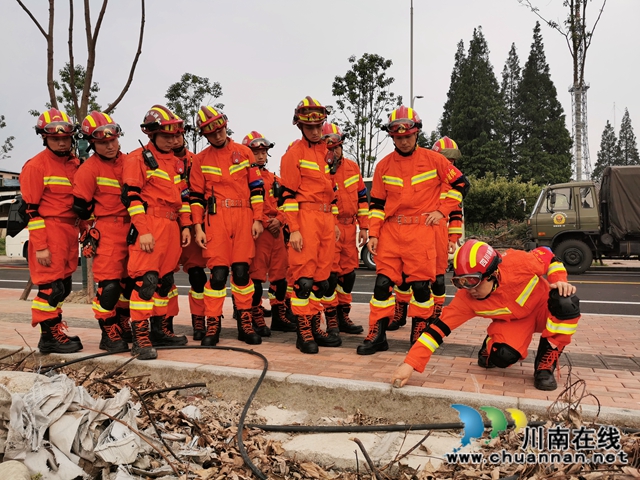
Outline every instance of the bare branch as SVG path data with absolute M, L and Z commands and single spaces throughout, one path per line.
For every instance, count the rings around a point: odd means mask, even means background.
M 566 32 L 561 28 L 559 23 L 549 20 L 545 18 L 539 13 L 539 9 L 531 4 L 530 0 L 517 0 L 520 4 L 528 8 L 545 23 L 551 28 L 557 31 L 564 37 L 568 47 L 573 56 L 573 50 L 571 45 L 569 32 Z
M 75 66 L 73 50 L 73 35 L 74 13 L 74 9 L 73 0 L 69 0 L 70 13 L 69 18 L 69 38 L 68 42 L 69 52 L 69 67 L 70 91 L 74 105 L 74 115 L 77 122 L 81 121 L 79 114 L 79 108 L 77 95 L 75 85 Z
M 590 45 L 593 35 L 593 34 L 600 19 L 606 4 L 607 0 L 604 0 L 602 6 L 600 10 L 597 18 L 593 26 L 593 27 L 589 33 L 589 37 L 588 41 L 585 45 L 585 52 L 586 54 L 586 50 Z M 586 18 L 585 20 L 585 25 L 586 23 Z
M 140 56 L 142 52 L 142 45 L 144 36 L 145 14 L 145 0 L 141 0 L 141 15 L 140 30 L 138 48 L 132 64 L 128 79 L 120 94 L 113 103 L 109 104 L 108 108 L 103 112 L 109 113 L 115 108 L 122 99 L 128 90 L 132 82 L 137 64 Z
M 34 16 L 30 11 L 23 3 L 21 0 L 16 0 L 17 2 L 29 16 L 46 39 L 48 39 L 48 36 L 40 24 Z

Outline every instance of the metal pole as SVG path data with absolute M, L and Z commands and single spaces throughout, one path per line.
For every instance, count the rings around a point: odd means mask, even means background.
M 410 105 L 412 109 L 414 100 L 413 95 L 413 0 L 411 0 L 410 15 Z

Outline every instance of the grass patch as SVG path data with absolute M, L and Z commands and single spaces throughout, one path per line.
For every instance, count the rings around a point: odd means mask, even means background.
M 0 255 L 6 255 L 6 238 L 0 238 Z

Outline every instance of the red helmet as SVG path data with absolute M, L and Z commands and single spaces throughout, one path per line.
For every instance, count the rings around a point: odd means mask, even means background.
M 110 116 L 104 113 L 96 111 L 92 111 L 83 121 L 81 127 L 82 136 L 86 137 L 90 141 L 105 141 L 115 137 L 116 138 L 122 136 L 122 131 L 119 125 L 112 120 Z
M 433 143 L 432 150 L 440 153 L 448 159 L 454 161 L 461 158 L 461 154 L 455 141 L 446 136 L 445 136 Z
M 497 270 L 498 266 L 501 262 L 501 255 L 486 243 L 473 239 L 465 242 L 456 252 L 453 259 L 454 275 L 452 282 L 458 288 L 473 288 L 480 284 L 483 279 L 489 277 Z
M 406 136 L 418 132 L 422 127 L 422 122 L 416 111 L 411 108 L 400 106 L 400 107 L 392 111 L 387 125 L 382 126 L 382 130 L 387 132 L 392 136 Z
M 55 108 L 51 108 L 43 113 L 39 116 L 35 127 L 36 133 L 44 137 L 51 136 L 66 137 L 71 136 L 77 131 L 77 126 L 72 124 L 66 113 Z
M 228 118 L 220 109 L 212 106 L 202 106 L 198 112 L 198 117 L 196 120 L 196 128 L 200 135 L 203 135 L 207 133 L 211 133 L 227 126 Z
M 293 124 L 296 125 L 304 124 L 309 125 L 321 125 L 325 122 L 328 115 L 331 112 L 317 100 L 307 95 L 297 106 L 294 111 Z
M 322 140 L 326 143 L 328 148 L 332 149 L 343 144 L 344 136 L 338 125 L 331 123 L 324 123 L 322 130 Z
M 252 131 L 243 138 L 242 144 L 252 149 L 259 149 L 263 148 L 268 150 L 274 147 L 275 144 L 266 139 L 263 135 L 256 131 Z
M 171 133 L 184 133 L 184 121 L 166 107 L 161 105 L 155 105 L 145 114 L 143 122 L 140 126 L 143 132 L 148 135 L 162 132 Z

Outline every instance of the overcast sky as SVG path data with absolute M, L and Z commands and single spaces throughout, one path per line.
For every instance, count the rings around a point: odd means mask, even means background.
M 241 141 L 245 134 L 256 129 L 276 144 L 269 163 L 276 172 L 285 147 L 300 134 L 291 122 L 294 107 L 307 94 L 326 104 L 336 104 L 330 92 L 334 76 L 347 73 L 349 55 L 378 54 L 394 62 L 388 74 L 396 79 L 390 90 L 410 101 L 410 0 L 324 0 L 318 3 L 306 0 L 148 0 L 143 50 L 131 88 L 112 116 L 126 132 L 121 144 L 125 152 L 133 150 L 144 136 L 138 129 L 144 114 L 153 104 L 165 102 L 166 89 L 186 71 L 221 83 L 223 96 L 215 102 L 223 102 L 236 141 Z M 457 42 L 464 40 L 466 50 L 474 28 L 481 25 L 489 46 L 491 60 L 498 82 L 512 42 L 516 44 L 522 67 L 528 57 L 536 16 L 515 0 L 414 0 L 414 96 L 423 95 L 413 105 L 422 118 L 427 134 L 436 127 L 446 100 Z M 585 79 L 591 86 L 587 96 L 591 164 L 593 169 L 605 121 L 616 122 L 616 135 L 625 107 L 629 110 L 636 134 L 640 138 L 640 95 L 637 86 L 640 76 L 640 0 L 608 0 L 588 53 Z M 43 148 L 34 131 L 35 118 L 27 114 L 29 109 L 43 110 L 48 98 L 46 86 L 46 44 L 43 36 L 15 0 L 2 0 L 0 19 L 1 64 L 0 87 L 0 113 L 6 116 L 7 127 L 0 131 L 0 144 L 9 135 L 16 136 L 11 158 L 0 161 L 1 170 L 20 171 L 24 162 Z M 98 41 L 95 78 L 101 89 L 97 101 L 104 106 L 113 101 L 124 86 L 137 45 L 140 3 L 134 0 L 111 0 Z M 568 89 L 572 81 L 571 58 L 564 37 L 543 24 L 542 33 L 548 64 L 571 132 L 571 99 Z M 68 2 L 57 2 L 55 41 L 56 73 L 67 60 Z M 532 0 L 545 17 L 562 23 L 566 15 L 562 0 Z M 82 11 L 77 1 L 75 49 L 76 64 L 86 62 Z M 45 29 L 47 24 L 46 1 L 24 0 Z M 592 26 L 603 0 L 592 0 L 588 13 Z M 94 19 L 101 2 L 92 1 Z

